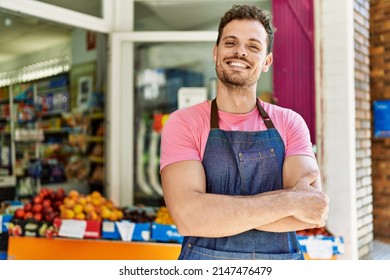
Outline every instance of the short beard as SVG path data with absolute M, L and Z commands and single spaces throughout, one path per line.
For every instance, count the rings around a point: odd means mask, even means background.
M 248 89 L 254 86 L 257 82 L 257 78 L 253 75 L 249 75 L 248 77 L 244 78 L 240 77 L 236 75 L 227 73 L 228 72 L 217 65 L 216 65 L 215 69 L 218 77 L 221 82 L 230 90 L 235 91 L 243 91 Z

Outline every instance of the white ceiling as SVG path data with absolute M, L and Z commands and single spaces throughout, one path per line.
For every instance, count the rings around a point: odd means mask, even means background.
M 222 14 L 235 3 L 241 3 L 250 4 L 259 3 L 269 10 L 269 2 L 272 0 L 250 1 L 238 0 L 234 1 L 226 0 L 214 0 L 210 1 L 202 0 L 183 0 L 179 1 L 169 0 L 136 0 L 135 5 L 135 26 L 136 30 L 150 30 L 151 26 L 155 29 L 165 30 L 201 30 L 206 27 L 216 26 Z M 0 63 L 11 60 L 16 57 L 46 49 L 61 44 L 70 40 L 73 28 L 18 13 L 2 10 L 0 8 Z M 75 10 L 97 16 L 101 13 L 100 8 L 100 0 L 77 1 L 61 0 L 42 0 L 40 1 Z
M 46 22 L 41 20 L 30 17 L 25 17 L 7 12 L 0 11 L 0 63 L 6 61 L 11 60 L 17 57 L 30 53 L 37 52 L 68 41 L 70 40 L 71 28 Z

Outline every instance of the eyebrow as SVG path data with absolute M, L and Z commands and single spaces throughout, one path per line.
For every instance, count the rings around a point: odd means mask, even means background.
M 226 36 L 221 40 L 224 41 L 228 39 L 233 39 L 237 40 L 238 39 L 237 37 L 232 35 L 227 35 L 229 36 Z M 263 45 L 262 42 L 255 38 L 250 38 L 249 41 L 253 41 L 258 43 L 262 46 Z

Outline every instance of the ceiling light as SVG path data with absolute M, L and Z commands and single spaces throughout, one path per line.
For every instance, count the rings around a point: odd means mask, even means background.
M 4 25 L 7 27 L 11 26 L 13 22 L 12 19 L 8 18 L 5 18 L 4 21 Z

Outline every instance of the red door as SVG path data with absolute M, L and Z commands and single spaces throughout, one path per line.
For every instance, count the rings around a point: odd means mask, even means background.
M 314 21 L 313 0 L 272 0 L 272 6 L 273 22 L 276 29 L 273 53 L 274 57 L 273 68 L 273 81 L 274 95 L 278 100 L 277 105 L 292 109 L 300 114 L 305 120 L 309 128 L 313 145 L 316 141 L 315 102 L 315 75 L 314 46 Z

